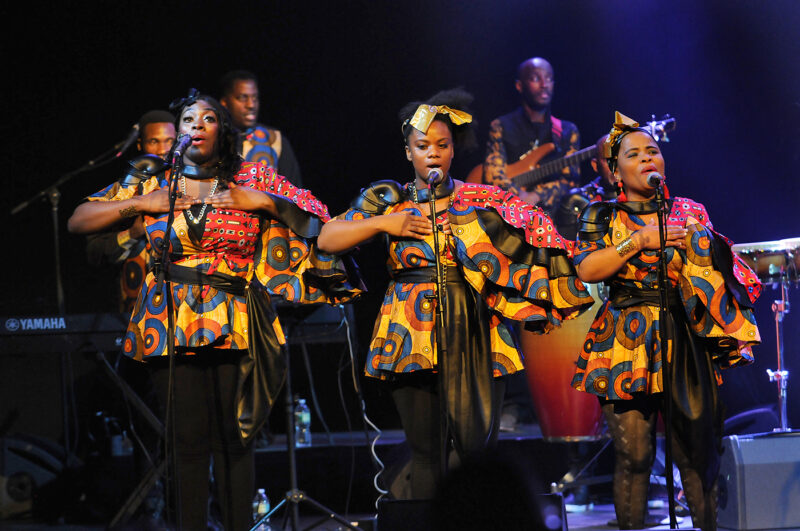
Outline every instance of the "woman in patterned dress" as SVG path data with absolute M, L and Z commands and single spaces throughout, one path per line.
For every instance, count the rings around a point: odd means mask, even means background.
M 134 161 L 135 170 L 146 174 L 137 187 L 116 183 L 93 195 L 76 209 L 68 224 L 71 231 L 85 233 L 106 229 L 131 217 L 143 214 L 147 237 L 154 251 L 160 254 L 168 221 L 170 181 L 179 179 L 174 220 L 168 235 L 169 266 L 162 264 L 148 274 L 131 317 L 123 347 L 125 355 L 147 362 L 167 415 L 167 435 L 173 434 L 178 506 L 177 525 L 182 529 L 206 529 L 209 462 L 213 454 L 214 476 L 226 530 L 249 529 L 253 491 L 253 437 L 262 425 L 286 374 L 279 348 L 285 338 L 269 303 L 270 294 L 295 303 L 340 302 L 357 292 L 347 284 L 341 259 L 316 253 L 315 239 L 328 215 L 326 207 L 307 191 L 295 187 L 262 163 L 243 163 L 236 150 L 236 133 L 226 109 L 215 100 L 192 89 L 188 97 L 174 102 L 178 133 L 192 137 L 183 157 L 184 168 L 176 176 L 152 159 Z M 164 268 L 166 281 L 159 287 L 158 270 Z M 174 359 L 175 367 L 171 373 L 168 363 Z
M 544 332 L 575 316 L 593 302 L 585 288 L 577 279 L 564 242 L 545 213 L 497 187 L 459 182 L 448 175 L 455 149 L 471 139 L 471 116 L 464 110 L 473 98 L 462 90 L 439 92 L 425 102 L 411 102 L 400 111 L 406 155 L 414 171 L 414 180 L 404 185 L 388 180 L 373 183 L 354 200 L 349 210 L 323 226 L 318 242 L 322 250 L 339 254 L 379 235 L 386 243 L 391 280 L 375 325 L 366 366 L 366 375 L 384 380 L 389 386 L 412 452 L 411 498 L 431 498 L 442 473 L 441 459 L 450 440 L 461 458 L 486 448 L 496 437 L 504 384 L 501 377 L 524 368 L 509 321 L 519 321 Z M 437 347 L 436 306 L 436 259 L 442 264 L 444 345 L 446 352 L 442 357 Z M 429 175 L 444 177 L 433 187 L 439 248 L 435 247 L 430 218 Z
M 647 183 L 650 173 L 664 174 L 664 159 L 651 133 L 620 113 L 605 144 L 605 154 L 621 192 L 616 200 L 592 203 L 582 212 L 574 259 L 580 278 L 586 282 L 605 282 L 611 289 L 588 333 L 572 385 L 576 389 L 598 395 L 615 444 L 614 504 L 621 529 L 644 528 L 650 470 L 654 459 L 656 414 L 664 406 L 658 292 L 659 233 L 655 202 L 656 188 Z M 731 252 L 729 240 L 715 232 L 704 206 L 687 198 L 671 198 L 664 186 L 670 209 L 667 221 L 668 316 L 672 331 L 669 351 L 671 372 L 673 452 L 695 525 L 705 530 L 716 529 L 716 483 L 719 466 L 723 413 L 716 388 L 721 381 L 719 370 L 752 362 L 751 346 L 761 341 L 751 308 L 762 287 L 752 271 Z

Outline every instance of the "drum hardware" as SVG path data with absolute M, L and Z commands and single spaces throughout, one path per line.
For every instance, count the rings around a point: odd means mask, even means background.
M 589 458 L 572 464 L 567 472 L 556 482 L 550 483 L 550 492 L 555 494 L 564 492 L 565 490 L 581 486 L 608 483 L 613 481 L 613 474 L 599 475 L 591 475 L 591 468 L 601 455 L 611 443 L 612 439 L 609 437 L 595 453 L 589 456 Z M 590 475 L 583 477 L 589 471 Z
M 780 300 L 774 300 L 771 308 L 774 315 L 777 344 L 777 370 L 766 369 L 771 382 L 777 382 L 780 427 L 774 429 L 775 432 L 789 432 L 787 412 L 787 391 L 789 372 L 784 367 L 783 321 L 790 308 L 788 288 L 790 283 L 797 283 L 800 279 L 798 272 L 800 268 L 800 237 L 782 240 L 733 245 L 732 250 L 750 266 L 764 283 L 772 285 L 773 289 L 780 289 Z

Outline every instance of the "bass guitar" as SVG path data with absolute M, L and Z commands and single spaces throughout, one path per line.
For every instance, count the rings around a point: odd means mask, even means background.
M 562 172 L 564 168 L 580 164 L 597 156 L 596 145 L 589 146 L 564 157 L 546 162 L 540 165 L 540 161 L 555 150 L 555 144 L 551 142 L 537 147 L 524 154 L 519 160 L 506 166 L 506 174 L 510 179 L 515 187 L 529 189 L 551 176 Z M 659 141 L 668 141 L 667 133 L 675 129 L 676 119 L 666 114 L 661 120 L 653 120 L 641 126 L 649 131 Z M 483 163 L 470 170 L 466 182 L 483 183 Z

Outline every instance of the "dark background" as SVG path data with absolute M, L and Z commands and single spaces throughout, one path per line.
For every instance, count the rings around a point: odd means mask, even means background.
M 4 191 L 0 196 L 5 253 L 0 316 L 51 315 L 56 312 L 53 235 L 49 204 L 40 200 L 13 217 L 7 214 L 13 207 L 122 140 L 143 111 L 165 107 L 192 86 L 215 94 L 218 77 L 229 69 L 246 68 L 259 75 L 262 100 L 261 121 L 281 128 L 293 143 L 307 186 L 336 213 L 342 211 L 359 188 L 376 179 L 410 180 L 412 172 L 404 156 L 396 113 L 404 103 L 459 84 L 475 94 L 474 111 L 482 146 L 490 120 L 518 105 L 513 85 L 517 63 L 536 54 L 550 60 L 555 71 L 554 115 L 578 123 L 586 147 L 609 129 L 615 109 L 641 121 L 670 112 L 679 125 L 664 149 L 671 192 L 704 202 L 717 229 L 739 243 L 799 237 L 797 168 L 800 157 L 800 7 L 795 0 L 700 2 L 523 1 L 263 2 L 168 4 L 144 2 L 72 3 L 45 8 L 23 7 L 23 14 L 4 18 L 9 30 L 4 35 L 6 121 L 2 124 Z M 84 237 L 66 234 L 66 220 L 80 199 L 119 177 L 123 160 L 105 168 L 81 174 L 60 187 L 59 231 L 67 313 L 113 311 L 114 272 L 86 266 Z M 756 348 L 756 365 L 726 373 L 725 398 L 731 413 L 776 401 L 776 391 L 763 372 L 775 366 L 775 329 L 770 304 L 778 292 L 767 287 L 756 308 L 764 345 Z M 367 341 L 385 278 L 377 247 L 366 247 L 360 259 L 372 293 L 356 304 L 356 324 L 362 345 Z M 787 317 L 785 338 L 787 366 L 800 376 L 800 322 L 796 311 Z M 462 176 L 481 159 L 481 149 L 457 158 L 453 175 Z M 796 379 L 790 382 L 790 412 L 794 427 L 800 426 L 796 397 L 800 390 Z M 796 286 L 789 293 L 798 302 Z M 380 408 L 373 399 L 367 408 Z

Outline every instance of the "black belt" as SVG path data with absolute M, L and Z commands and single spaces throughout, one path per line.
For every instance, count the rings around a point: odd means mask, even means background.
M 205 286 L 207 285 L 224 292 L 237 296 L 244 296 L 247 283 L 244 278 L 218 273 L 205 274 L 202 270 L 173 264 L 170 264 L 166 276 L 167 279 L 179 283 Z
M 390 276 L 395 282 L 416 284 L 417 283 L 436 283 L 436 266 L 423 267 L 408 269 L 390 270 Z M 465 280 L 461 271 L 456 265 L 447 265 L 445 274 L 447 283 L 463 283 Z
M 660 306 L 660 294 L 658 289 L 642 288 L 634 287 L 618 283 L 611 283 L 610 288 L 609 299 L 612 306 L 616 308 L 627 308 L 635 305 Z M 668 307 L 682 306 L 679 290 L 670 286 L 667 290 L 667 299 Z

